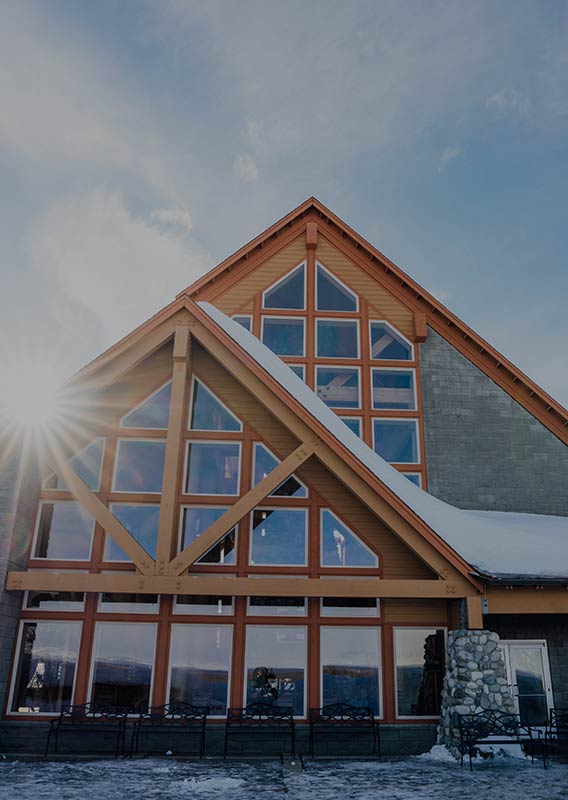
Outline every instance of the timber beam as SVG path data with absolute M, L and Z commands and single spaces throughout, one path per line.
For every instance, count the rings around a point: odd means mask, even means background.
M 489 587 L 487 591 L 487 609 L 485 613 L 492 614 L 568 614 L 568 581 L 566 586 L 494 587 Z
M 399 598 L 455 598 L 475 591 L 467 582 L 460 586 L 453 582 L 441 580 L 404 580 L 369 578 L 358 578 L 351 581 L 341 577 L 303 578 L 299 577 L 244 577 L 201 575 L 168 576 L 127 574 L 118 572 L 101 574 L 59 573 L 39 571 L 13 571 L 8 573 L 6 588 L 10 590 L 23 590 L 89 592 L 112 592 L 140 594 L 175 594 L 229 596 L 357 597 Z

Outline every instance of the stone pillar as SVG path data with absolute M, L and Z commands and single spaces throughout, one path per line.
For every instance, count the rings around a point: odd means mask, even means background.
M 490 710 L 509 713 L 516 713 L 512 697 L 508 685 L 505 662 L 500 648 L 498 634 L 485 630 L 475 630 L 461 629 L 449 633 L 447 642 L 446 669 L 442 698 L 441 718 L 438 730 L 438 743 L 445 745 L 455 756 L 460 738 L 459 729 L 454 718 L 457 713 L 467 714 Z
M 13 648 L 17 630 L 17 623 L 21 602 L 22 593 L 4 590 L 7 571 L 25 568 L 30 539 L 33 533 L 34 515 L 39 487 L 39 470 L 37 456 L 30 446 L 26 447 L 20 442 L 20 446 L 11 450 L 11 454 L 0 462 L 0 714 L 2 713 L 8 690 L 8 682 Z

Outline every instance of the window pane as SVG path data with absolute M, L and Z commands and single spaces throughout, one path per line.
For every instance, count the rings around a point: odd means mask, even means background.
M 236 322 L 242 326 L 250 332 L 252 325 L 252 320 L 250 316 L 246 315 L 235 315 L 233 318 Z
M 190 429 L 194 430 L 217 431 L 242 431 L 242 426 L 240 422 L 205 385 L 195 378 L 192 385 L 190 420 Z
M 317 394 L 327 405 L 333 408 L 360 408 L 359 389 L 359 369 L 350 367 L 316 367 Z
M 270 288 L 264 294 L 264 300 L 263 304 L 264 308 L 275 309 L 305 309 L 304 271 L 304 265 L 300 265 Z
M 307 513 L 305 509 L 256 509 L 252 514 L 253 526 L 250 543 L 250 563 L 256 565 L 306 565 L 306 533 Z
M 322 566 L 331 567 L 378 567 L 378 558 L 361 541 L 355 534 L 351 531 L 329 510 L 323 510 L 321 516 Z
M 61 711 L 63 706 L 71 703 L 73 687 L 81 634 L 81 622 L 43 621 L 22 624 L 22 633 L 11 710 L 15 712 L 41 713 Z
M 305 616 L 307 612 L 306 605 L 306 601 L 304 597 L 276 597 L 250 596 L 248 604 L 248 615 L 253 616 Z
M 170 661 L 170 680 L 169 703 L 189 703 L 200 706 L 208 706 L 210 715 L 215 716 L 225 716 L 228 702 L 232 648 L 232 625 L 203 625 L 173 624 L 171 630 Z
M 296 365 L 288 364 L 289 368 L 303 381 L 305 380 L 305 369 L 304 365 Z
M 220 597 L 205 595 L 179 595 L 175 598 L 174 607 L 174 613 L 178 614 L 199 615 L 232 615 L 233 611 L 233 598 L 226 596 Z
M 374 447 L 376 452 L 387 461 L 394 463 L 419 463 L 417 425 L 416 420 L 395 420 L 385 419 L 383 420 L 374 420 Z
M 94 523 L 93 519 L 77 502 L 57 502 L 53 503 L 42 503 L 39 512 L 39 520 L 34 557 L 41 558 L 67 560 L 88 560 L 90 557 Z
M 68 463 L 73 469 L 79 477 L 91 490 L 96 491 L 99 489 L 101 466 L 105 442 L 105 438 L 97 438 L 85 448 L 70 459 Z M 43 488 L 63 491 L 67 491 L 67 486 L 59 477 L 55 472 L 44 481 Z
M 226 508 L 194 506 L 195 507 L 183 507 L 182 512 L 182 535 L 181 550 L 190 544 L 214 522 L 226 512 Z M 236 559 L 236 528 L 234 528 L 212 547 L 197 563 L 215 563 L 234 564 Z
M 56 592 L 28 591 L 25 608 L 30 609 L 37 609 L 43 611 L 82 611 L 84 608 L 84 593 L 76 592 Z
M 253 485 L 257 484 L 262 480 L 280 463 L 276 457 L 272 455 L 268 449 L 261 443 L 256 443 L 254 453 L 254 464 Z M 295 476 L 291 476 L 286 480 L 269 496 L 289 497 L 307 497 L 307 492 L 306 488 Z
M 99 600 L 99 611 L 106 613 L 158 613 L 158 595 L 146 594 L 110 593 L 101 593 Z
M 359 628 L 350 628 L 346 627 L 334 628 L 325 626 L 321 630 L 322 705 L 337 703 L 345 703 L 359 707 L 371 707 L 375 716 L 380 715 L 380 635 L 378 629 L 369 627 Z
M 304 356 L 304 320 L 291 318 L 263 317 L 262 326 L 262 340 L 265 345 L 278 355 L 291 356 Z
M 136 408 L 134 409 L 121 420 L 121 427 L 129 428 L 165 429 L 168 427 L 171 390 L 172 385 L 170 381 L 151 395 Z
M 416 403 L 414 383 L 414 370 L 376 369 L 372 369 L 372 401 L 374 409 L 398 409 L 411 410 L 416 409 Z
M 161 493 L 166 441 L 119 440 L 114 481 L 114 490 L 118 491 L 138 493 Z
M 445 654 L 444 629 L 407 628 L 395 629 L 395 647 L 397 690 L 397 716 L 437 716 L 440 712 L 440 701 L 444 674 Z
M 402 473 L 407 479 L 416 485 L 420 487 L 421 487 L 421 477 L 420 473 Z
M 152 623 L 128 623 L 96 622 L 93 649 L 93 666 L 90 701 L 96 704 L 124 707 L 140 708 L 150 705 L 150 695 L 157 625 Z
M 317 310 L 342 311 L 357 311 L 357 296 L 346 287 L 338 280 L 318 264 L 317 267 Z
M 160 506 L 154 505 L 111 504 L 111 512 L 151 557 L 155 558 L 157 542 Z M 112 561 L 130 561 L 130 559 L 116 542 L 107 534 L 105 559 Z
M 322 598 L 321 605 L 321 615 L 327 617 L 379 617 L 379 602 L 377 598 L 364 598 L 360 597 L 344 598 L 331 598 Z
M 239 488 L 240 444 L 236 443 L 216 442 L 190 442 L 188 446 L 187 454 L 188 464 L 185 493 L 190 494 L 213 495 L 238 495 Z
M 358 322 L 354 320 L 316 320 L 317 353 L 317 357 L 349 358 L 358 358 L 359 354 L 358 337 Z
M 292 707 L 295 716 L 302 716 L 304 712 L 304 690 L 307 653 L 307 629 L 303 626 L 278 627 L 264 626 L 247 626 L 246 639 L 246 666 L 245 670 L 246 692 L 246 704 L 257 702 L 268 702 L 285 707 Z
M 353 433 L 360 437 L 361 435 L 361 422 L 360 418 L 346 417 L 341 417 L 342 421 L 348 426 Z
M 371 358 L 379 360 L 412 360 L 413 354 L 411 345 L 391 327 L 387 324 L 382 322 L 371 322 L 370 330 L 371 334 Z

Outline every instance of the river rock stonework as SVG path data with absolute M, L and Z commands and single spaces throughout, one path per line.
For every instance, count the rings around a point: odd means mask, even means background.
M 477 713 L 488 710 L 510 713 L 516 713 L 508 684 L 505 664 L 498 634 L 485 630 L 470 630 L 464 629 L 450 632 L 448 636 L 446 662 L 446 670 L 442 695 L 442 703 L 440 724 L 438 730 L 438 743 L 444 745 L 456 755 L 460 737 L 455 715 Z

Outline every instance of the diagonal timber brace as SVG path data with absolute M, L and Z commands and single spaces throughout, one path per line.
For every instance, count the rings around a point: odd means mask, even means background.
M 314 452 L 317 447 L 316 443 L 306 441 L 299 446 L 259 483 L 243 496 L 206 530 L 202 533 L 175 558 L 170 562 L 169 575 L 180 575 L 209 550 L 245 516 L 249 513 L 281 484 L 295 472 Z

